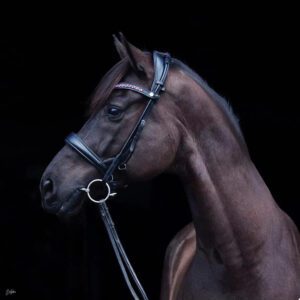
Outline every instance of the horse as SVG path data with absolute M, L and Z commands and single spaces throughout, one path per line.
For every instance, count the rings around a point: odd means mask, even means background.
M 252 161 L 243 135 L 237 120 L 228 103 L 217 93 L 195 72 L 182 62 L 165 54 L 153 55 L 134 46 L 122 35 L 113 38 L 121 60 L 110 69 L 100 82 L 95 91 L 89 106 L 89 118 L 77 134 L 67 138 L 67 143 L 56 155 L 43 173 L 40 185 L 43 206 L 46 211 L 59 215 L 71 215 L 78 212 L 87 198 L 94 199 L 104 194 L 98 202 L 103 202 L 132 182 L 149 180 L 163 173 L 171 173 L 179 177 L 186 193 L 192 217 L 192 223 L 180 231 L 167 247 L 160 294 L 162 300 L 223 299 L 259 300 L 300 299 L 300 238 L 298 229 L 289 216 L 278 207 L 269 189 Z M 93 195 L 91 189 L 95 183 Z

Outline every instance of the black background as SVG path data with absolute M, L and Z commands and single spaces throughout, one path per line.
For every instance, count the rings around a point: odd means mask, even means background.
M 279 205 L 300 225 L 298 190 L 299 151 L 298 140 L 300 124 L 298 113 L 298 85 L 299 79 L 297 18 L 292 7 L 255 6 L 228 8 L 219 7 L 190 9 L 186 14 L 179 9 L 161 8 L 155 12 L 152 6 L 142 7 L 135 12 L 128 13 L 116 4 L 116 8 L 82 7 L 56 7 L 16 7 L 1 10 L 0 62 L 1 162 L 0 196 L 1 200 L 0 227 L 0 298 L 9 289 L 15 290 L 14 298 L 46 299 L 130 299 L 118 269 L 101 223 L 92 205 L 88 205 L 80 215 L 71 220 L 61 220 L 42 211 L 38 186 L 41 174 L 54 155 L 63 145 L 63 139 L 69 132 L 78 130 L 85 121 L 84 113 L 89 96 L 103 75 L 118 59 L 112 40 L 112 34 L 122 30 L 131 42 L 142 49 L 166 51 L 185 62 L 203 77 L 217 91 L 228 99 L 239 118 L 253 160 Z M 190 219 L 183 191 L 174 177 L 161 176 L 149 183 L 133 185 L 111 204 L 112 212 L 129 255 L 151 299 L 158 299 L 162 263 L 165 248 L 172 236 Z

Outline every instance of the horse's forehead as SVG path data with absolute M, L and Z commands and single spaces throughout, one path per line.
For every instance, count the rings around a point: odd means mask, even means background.
M 137 75 L 134 71 L 130 70 L 124 77 L 121 81 L 123 81 L 127 83 L 135 84 L 143 86 L 147 85 L 151 80 L 152 79 L 147 79 L 147 77 L 145 76 L 141 76 Z
M 124 77 L 121 81 L 125 81 L 129 83 L 131 82 L 129 81 L 141 81 L 141 80 L 131 69 Z

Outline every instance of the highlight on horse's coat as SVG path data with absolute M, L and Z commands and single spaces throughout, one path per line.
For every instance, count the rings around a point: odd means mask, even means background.
M 298 299 L 300 295 L 300 239 L 299 232 L 292 220 L 278 207 L 269 190 L 250 157 L 244 137 L 237 121 L 227 102 L 206 84 L 202 78 L 180 61 L 166 54 L 157 52 L 152 53 L 144 52 L 131 44 L 121 34 L 119 38 L 115 37 L 115 44 L 121 59 L 103 78 L 93 95 L 90 106 L 90 117 L 77 134 L 69 136 L 66 144 L 54 158 L 45 171 L 41 180 L 42 203 L 46 211 L 60 215 L 71 215 L 79 211 L 84 201 L 89 198 L 98 201 L 106 226 L 110 226 L 110 214 L 106 211 L 105 201 L 113 201 L 111 196 L 122 191 L 122 187 L 138 180 L 149 180 L 164 172 L 175 174 L 180 178 L 186 192 L 192 215 L 193 222 L 176 235 L 167 250 L 162 279 L 161 300 L 221 299 L 262 300 Z M 118 245 L 118 238 L 113 228 L 108 230 L 112 243 L 123 260 L 123 265 L 127 265 L 122 246 Z M 148 297 L 140 290 L 142 299 Z M 128 284 L 133 296 L 135 292 Z

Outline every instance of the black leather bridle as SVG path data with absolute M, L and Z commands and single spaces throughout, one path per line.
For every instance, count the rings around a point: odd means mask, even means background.
M 149 300 L 133 269 L 120 241 L 105 201 L 110 197 L 115 195 L 116 182 L 114 180 L 114 172 L 117 170 L 126 170 L 127 163 L 131 157 L 145 125 L 146 120 L 154 105 L 160 98 L 161 92 L 165 90 L 165 84 L 171 60 L 170 54 L 165 53 L 155 52 L 153 53 L 154 69 L 154 79 L 150 90 L 128 83 L 120 83 L 115 86 L 115 89 L 123 89 L 132 91 L 141 94 L 146 97 L 147 101 L 146 107 L 140 117 L 120 151 L 114 157 L 104 160 L 86 145 L 78 135 L 72 133 L 64 140 L 68 145 L 94 166 L 98 170 L 102 177 L 101 179 L 95 179 L 90 182 L 86 188 L 79 189 L 86 192 L 90 200 L 99 204 L 101 216 L 107 231 L 120 267 L 128 287 L 134 299 L 140 299 L 132 286 L 131 282 L 128 275 L 128 270 L 143 299 Z M 91 193 L 92 188 L 99 184 L 106 192 L 106 197 L 99 199 L 95 199 Z

